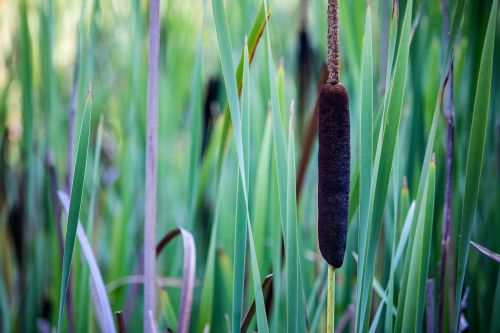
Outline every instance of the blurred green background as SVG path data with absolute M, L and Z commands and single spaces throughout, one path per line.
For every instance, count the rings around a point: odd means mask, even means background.
M 93 98 L 89 149 L 80 220 L 86 229 L 108 292 L 112 311 L 125 311 L 128 331 L 142 331 L 142 286 L 130 282 L 138 275 L 143 239 L 149 1 L 137 0 L 85 0 L 69 2 L 57 0 L 0 0 L 0 330 L 31 332 L 56 327 L 61 275 L 61 247 L 56 224 L 61 222 L 63 235 L 67 219 L 53 194 L 55 189 L 68 192 L 89 81 Z M 238 166 L 232 130 L 227 141 L 223 140 L 226 94 L 211 1 L 161 0 L 161 31 L 158 158 L 157 239 L 179 226 L 193 233 L 196 246 L 196 267 L 191 332 L 200 332 L 207 323 L 211 332 L 222 332 L 240 324 L 231 322 L 234 266 L 246 264 L 234 261 Z M 313 140 L 308 156 L 307 140 L 326 56 L 326 0 L 271 0 L 268 26 L 284 136 L 288 139 L 288 119 L 292 99 L 295 105 L 295 168 L 304 175 L 301 191 L 297 195 L 299 278 L 309 330 L 325 331 L 325 266 L 317 247 L 317 140 Z M 408 203 L 416 198 L 438 93 L 446 72 L 447 26 L 452 19 L 456 1 L 414 0 L 411 37 L 401 116 L 388 192 L 375 261 L 374 275 L 382 293 L 390 278 L 395 248 L 399 239 L 398 221 L 405 220 L 403 178 L 407 179 Z M 487 27 L 493 0 L 467 1 L 454 48 L 453 102 L 455 113 L 451 238 L 445 286 L 439 286 L 446 163 L 446 118 L 440 113 L 434 145 L 436 171 L 435 194 L 428 271 L 423 277 L 434 281 L 434 292 L 429 293 L 437 308 L 438 290 L 445 294 L 444 331 L 452 330 L 455 279 L 466 181 L 470 134 Z M 351 202 L 348 244 L 344 266 L 337 271 L 336 322 L 347 319 L 346 331 L 355 324 L 352 308 L 356 301 L 357 265 L 352 252 L 358 253 L 360 112 L 366 8 L 371 8 L 373 39 L 373 157 L 387 94 L 386 79 L 391 21 L 398 27 L 395 58 L 401 42 L 406 1 L 359 1 L 340 1 L 341 80 L 349 91 L 351 118 Z M 272 97 L 265 29 L 250 65 L 250 114 L 249 141 L 245 144 L 249 195 L 249 211 L 261 279 L 274 272 L 273 287 L 263 294 L 273 304 L 266 315 L 271 332 L 286 331 L 286 273 L 281 271 L 281 212 L 275 161 L 270 101 Z M 488 105 L 483 106 L 487 116 L 484 156 L 471 240 L 499 254 L 500 250 L 500 23 L 496 24 L 491 83 Z M 471 332 L 500 332 L 500 271 L 498 262 L 471 247 L 467 264 L 464 288 L 468 294 L 463 314 Z M 160 331 L 177 328 L 182 272 L 182 241 L 174 240 L 157 259 L 157 274 L 167 279 L 158 294 L 157 320 Z M 99 331 L 88 289 L 88 273 L 77 242 L 73 260 L 71 316 L 65 308 L 64 331 Z M 257 16 L 262 1 L 224 1 L 235 65 L 243 52 L 245 40 Z M 247 249 L 243 315 L 255 296 Z M 373 290 L 373 329 L 391 331 L 383 315 L 374 323 L 375 311 L 382 302 L 381 294 Z M 399 291 L 406 282 L 400 267 L 396 270 L 393 300 L 396 307 Z M 425 324 L 436 330 L 437 312 L 426 309 Z M 194 71 L 198 45 L 201 59 L 200 79 Z M 98 127 L 102 121 L 102 146 L 97 145 Z M 198 139 L 199 149 L 193 148 L 193 138 Z M 202 288 L 214 292 L 202 297 Z M 254 319 L 249 329 L 258 329 Z M 194 90 L 201 88 L 198 101 Z M 193 125 L 199 115 L 200 127 Z M 398 7 L 399 21 L 393 17 Z M 190 169 L 190 158 L 197 164 Z

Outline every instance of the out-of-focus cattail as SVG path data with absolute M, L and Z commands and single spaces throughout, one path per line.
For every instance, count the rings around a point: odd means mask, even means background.
M 318 165 L 318 232 L 319 246 L 322 256 L 331 266 L 338 268 L 342 266 L 345 252 L 347 232 L 350 182 L 350 131 L 349 102 L 347 90 L 339 81 L 338 19 L 338 7 L 337 0 L 329 0 L 328 7 L 328 62 L 329 76 L 328 83 L 322 87 L 319 100 L 319 142 Z
M 297 61 L 298 91 L 297 126 L 296 126 L 299 137 L 302 137 L 304 119 L 306 114 L 306 109 L 311 82 L 314 58 L 313 48 L 311 47 L 310 38 L 307 30 L 308 0 L 301 0 L 300 13 L 301 13 L 300 26 L 298 37 L 297 54 L 296 52 Z

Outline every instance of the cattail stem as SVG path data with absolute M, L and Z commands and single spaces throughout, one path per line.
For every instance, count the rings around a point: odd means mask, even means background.
M 333 85 L 337 84 L 339 81 L 339 51 L 338 28 L 338 0 L 328 0 L 328 33 L 327 37 L 328 41 L 328 59 L 327 59 L 329 75 L 328 82 Z
M 334 318 L 335 312 L 334 314 L 335 309 L 334 305 L 335 301 L 335 269 L 332 265 L 328 265 L 328 283 L 327 306 L 327 333 L 334 333 Z
M 144 274 L 145 278 L 144 291 L 144 332 L 152 332 L 156 330 L 154 326 L 156 283 L 155 271 L 156 266 L 155 249 L 156 242 L 155 237 L 156 214 L 157 210 L 156 200 L 157 188 L 157 163 L 158 141 L 158 92 L 160 41 L 160 11 L 159 0 L 151 0 L 149 17 L 150 21 L 149 30 L 149 53 L 148 76 L 147 119 L 146 158 L 145 193 L 144 248 Z

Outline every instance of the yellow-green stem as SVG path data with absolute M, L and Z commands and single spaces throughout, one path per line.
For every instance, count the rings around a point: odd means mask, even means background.
M 335 269 L 332 265 L 328 265 L 328 288 L 327 311 L 327 332 L 329 333 L 333 333 L 334 331 L 334 312 L 335 306 L 334 308 L 335 296 Z

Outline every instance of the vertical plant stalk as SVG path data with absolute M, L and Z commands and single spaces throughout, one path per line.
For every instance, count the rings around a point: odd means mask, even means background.
M 447 123 L 446 136 L 446 170 L 445 193 L 444 211 L 442 231 L 441 253 L 440 276 L 438 302 L 438 323 L 437 332 L 441 333 L 442 331 L 444 304 L 444 290 L 447 262 L 448 252 L 450 237 L 450 232 L 452 221 L 452 191 L 453 169 L 454 134 L 455 120 L 453 102 L 453 61 L 451 61 L 450 68 L 448 86 L 449 87 L 445 92 L 445 114 Z
M 158 83 L 159 69 L 160 37 L 160 11 L 159 0 L 151 0 L 149 17 L 150 21 L 149 28 L 149 50 L 148 73 L 147 117 L 146 159 L 145 192 L 145 210 L 144 233 L 144 275 L 145 279 L 144 288 L 144 310 L 143 314 L 144 326 L 144 332 L 153 332 L 156 328 L 153 326 L 155 310 L 155 229 L 156 220 L 157 172 L 158 130 Z
M 339 52 L 338 29 L 338 0 L 328 0 L 328 57 L 327 61 L 328 71 L 328 83 L 322 87 L 319 102 L 319 128 L 318 173 L 318 240 L 320 251 L 324 258 L 329 264 L 328 273 L 327 332 L 334 332 L 334 291 L 335 285 L 334 270 L 341 267 L 344 259 L 346 243 L 349 203 L 350 173 L 350 126 L 348 93 L 344 86 L 339 83 Z
M 446 171 L 444 207 L 441 248 L 441 256 L 438 298 L 438 310 L 437 333 L 441 333 L 443 329 L 445 279 L 450 235 L 449 236 L 452 220 L 452 192 L 453 170 L 454 134 L 455 118 L 454 111 L 453 96 L 454 82 L 453 75 L 454 67 L 453 60 L 451 60 L 448 76 L 448 84 L 445 90 L 444 109 L 447 124 L 446 133 Z M 445 49 L 448 49 L 449 39 L 449 4 L 448 0 L 442 0 L 442 7 L 444 19 L 443 25 Z
M 327 333 L 334 333 L 334 325 L 335 305 L 334 307 L 335 301 L 335 269 L 332 265 L 328 265 L 328 284 L 327 307 Z
M 126 333 L 126 328 L 123 313 L 122 311 L 116 311 L 115 314 L 116 322 L 118 330 L 118 333 Z
M 339 52 L 338 29 L 338 0 L 328 0 L 328 33 L 327 37 L 328 43 L 328 58 L 327 60 L 329 76 L 328 77 L 328 83 L 334 85 L 339 82 Z

